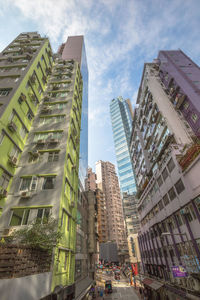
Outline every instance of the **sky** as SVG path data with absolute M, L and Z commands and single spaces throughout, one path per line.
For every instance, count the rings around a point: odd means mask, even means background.
M 89 165 L 94 169 L 96 160 L 102 160 L 116 163 L 109 110 L 110 101 L 119 96 L 130 99 L 134 108 L 141 78 L 144 62 L 150 62 L 157 57 L 159 50 L 181 49 L 200 66 L 200 0 L 81 0 L 0 0 L 0 52 L 21 32 L 37 31 L 42 35 L 49 37 L 52 48 L 56 52 L 60 44 L 66 41 L 68 36 L 75 35 L 84 35 L 89 72 Z

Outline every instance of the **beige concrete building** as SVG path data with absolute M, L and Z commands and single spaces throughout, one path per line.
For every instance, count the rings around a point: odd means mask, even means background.
M 92 168 L 88 168 L 88 176 L 85 181 L 85 186 L 86 190 L 90 191 L 89 190 L 95 191 L 97 186 L 96 183 L 96 175 L 93 171 L 92 173 Z
M 108 162 L 104 162 L 100 160 L 96 164 L 97 187 L 102 190 L 105 195 L 107 215 L 108 237 L 109 241 L 114 241 L 118 244 L 118 249 L 126 249 L 127 247 L 126 233 L 125 228 L 123 212 L 121 196 L 120 195 L 120 190 L 119 185 L 118 178 L 116 174 L 115 167 L 112 163 Z
M 96 179 L 96 175 L 92 170 L 92 168 L 88 168 L 88 176 L 86 180 L 86 190 L 95 192 L 96 203 L 97 209 L 97 223 L 99 239 L 99 243 L 104 243 L 108 241 L 108 233 L 107 224 L 106 207 L 105 196 L 101 189 L 99 189 L 97 188 Z

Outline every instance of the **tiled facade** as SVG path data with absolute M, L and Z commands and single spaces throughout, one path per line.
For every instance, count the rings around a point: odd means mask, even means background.
M 78 188 L 80 134 L 82 115 L 82 104 L 83 82 L 79 62 L 74 60 L 63 60 L 61 56 L 52 54 L 48 39 L 42 38 L 36 33 L 25 33 L 19 35 L 2 53 L 0 59 L 0 68 L 5 76 L 2 76 L 0 92 L 1 112 L 1 170 L 0 183 L 2 195 L 1 200 L 2 214 L 0 220 L 1 235 L 8 234 L 10 230 L 31 224 L 34 220 L 40 220 L 41 226 L 51 216 L 58 220 L 58 228 L 60 227 L 63 234 L 61 241 L 56 245 L 52 259 L 50 272 L 39 274 L 29 275 L 28 280 L 31 286 L 25 297 L 22 289 L 15 289 L 15 299 L 32 299 L 44 297 L 53 292 L 71 297 L 74 295 L 75 260 L 76 242 L 77 208 L 78 202 L 80 202 Z M 9 289 L 9 284 L 15 284 L 12 278 L 12 282 L 0 280 L 0 289 Z M 18 286 L 20 280 L 23 287 L 24 277 L 15 279 Z M 34 288 L 37 284 L 37 294 Z M 9 178 L 13 178 L 10 184 Z
M 138 208 L 141 225 L 139 237 L 139 242 L 144 275 L 152 279 L 146 279 L 146 287 L 150 288 L 153 280 L 161 289 L 152 288 L 149 290 L 153 300 L 160 294 L 161 299 L 173 299 L 179 295 L 181 299 L 197 299 L 200 295 L 199 275 L 200 271 L 200 236 L 199 232 L 200 212 L 200 204 L 199 200 L 200 188 L 198 176 L 200 169 L 200 148 L 198 140 L 195 136 L 195 130 L 191 130 L 190 123 L 184 115 L 184 108 L 190 99 L 192 103 L 196 101 L 192 94 L 193 84 L 186 90 L 186 86 L 179 79 L 178 69 L 174 76 L 173 85 L 176 79 L 176 89 L 172 90 L 172 80 L 163 82 L 163 74 L 165 67 L 170 77 L 170 70 L 175 68 L 170 58 L 167 62 L 166 57 L 170 57 L 170 53 L 186 59 L 182 51 L 161 51 L 159 55 L 160 60 L 145 64 L 137 101 L 138 106 L 135 111 L 131 141 L 131 151 L 133 166 L 135 172 L 138 191 L 137 195 L 139 199 Z M 175 278 L 172 274 L 172 266 L 185 266 L 189 276 L 184 278 Z

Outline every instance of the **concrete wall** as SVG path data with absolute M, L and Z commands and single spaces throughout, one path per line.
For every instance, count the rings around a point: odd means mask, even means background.
M 4 279 L 0 280 L 1 299 L 11 299 L 20 300 L 24 299 L 29 300 L 37 300 L 47 295 L 51 292 L 51 273 L 49 272 L 47 273 L 39 274 L 17 278 L 9 279 Z

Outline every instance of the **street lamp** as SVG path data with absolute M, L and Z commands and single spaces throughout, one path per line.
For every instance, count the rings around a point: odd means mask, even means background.
M 175 233 L 171 234 L 170 232 L 164 232 L 160 235 L 163 236 L 173 236 L 171 235 L 178 236 L 185 236 L 190 249 L 191 254 L 195 262 L 197 269 L 198 271 L 199 267 L 196 260 L 195 255 L 193 251 L 193 247 L 192 249 L 190 242 L 186 233 Z

